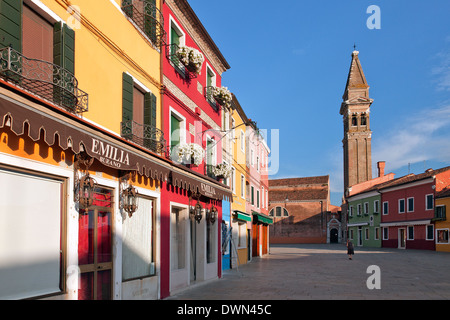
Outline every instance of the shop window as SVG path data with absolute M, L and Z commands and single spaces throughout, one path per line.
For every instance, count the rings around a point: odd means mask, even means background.
M 64 262 L 66 254 L 65 241 L 66 243 L 64 202 L 65 194 L 65 181 L 49 176 L 37 174 L 31 172 L 11 170 L 4 168 L 0 168 L 0 222 L 0 233 L 5 240 L 0 242 L 0 299 L 22 299 L 63 292 L 65 288 L 65 270 Z
M 127 215 L 124 219 L 122 227 L 122 279 L 126 280 L 143 277 L 151 276 L 155 274 L 154 257 L 154 241 L 153 237 L 154 231 L 154 213 L 153 200 L 148 198 L 139 197 L 139 205 L 137 210 L 130 219 Z
M 171 270 L 175 270 L 184 269 L 186 266 L 186 216 L 185 209 L 177 208 L 172 206 L 171 217 Z

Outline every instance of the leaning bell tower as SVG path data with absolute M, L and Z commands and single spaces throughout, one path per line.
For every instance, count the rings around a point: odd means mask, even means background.
M 344 165 L 344 196 L 348 188 L 356 184 L 372 179 L 371 139 L 372 132 L 370 129 L 370 108 L 373 100 L 369 98 L 369 86 L 364 75 L 358 55 L 359 51 L 353 51 L 351 63 L 346 85 L 340 110 L 340 114 L 343 116 L 344 132 L 343 143 Z

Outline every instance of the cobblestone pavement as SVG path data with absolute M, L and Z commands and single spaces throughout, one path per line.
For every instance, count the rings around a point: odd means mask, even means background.
M 419 250 L 405 250 L 381 248 L 355 248 L 355 254 L 352 260 L 348 259 L 345 246 L 341 244 L 325 244 L 319 245 L 271 245 L 269 256 L 254 258 L 251 262 L 236 269 L 225 271 L 221 279 L 195 284 L 183 291 L 171 296 L 166 300 L 313 300 L 336 299 L 345 300 L 384 299 L 388 300 L 403 299 L 437 300 L 450 299 L 450 253 Z M 367 282 L 369 277 L 374 277 L 375 273 L 366 270 L 372 265 L 379 266 L 381 289 L 368 289 Z

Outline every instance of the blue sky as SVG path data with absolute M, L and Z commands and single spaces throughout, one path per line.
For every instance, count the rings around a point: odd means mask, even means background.
M 290 0 L 282 2 L 247 0 L 243 1 L 189 0 L 191 6 L 231 66 L 222 76 L 222 85 L 227 86 L 237 97 L 249 118 L 256 121 L 260 129 L 279 129 L 279 171 L 268 178 L 302 177 L 320 175 L 330 175 L 332 205 L 340 205 L 343 189 L 342 147 L 343 127 L 339 110 L 355 42 L 366 78 L 370 86 L 370 96 L 374 101 L 371 110 L 372 148 L 373 174 L 376 175 L 376 161 L 386 161 L 386 171 L 395 173 L 399 177 L 409 172 L 418 173 L 428 168 L 438 168 L 450 165 L 450 23 L 448 17 L 450 10 L 450 0 L 420 1 L 389 0 L 381 1 L 349 0 L 322 0 L 314 1 Z M 370 4 L 380 7 L 381 29 L 369 29 L 366 23 L 372 14 L 366 12 Z M 267 139 L 270 146 L 274 143 L 269 135 Z

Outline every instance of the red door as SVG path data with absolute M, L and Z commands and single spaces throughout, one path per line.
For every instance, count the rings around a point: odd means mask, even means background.
M 112 191 L 105 189 L 97 188 L 93 205 L 88 211 L 80 210 L 79 225 L 79 235 L 78 254 L 80 273 L 78 296 L 79 300 L 108 300 L 112 298 L 112 196 Z

